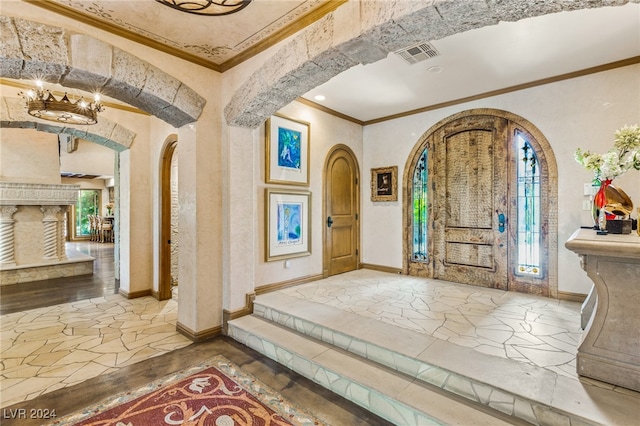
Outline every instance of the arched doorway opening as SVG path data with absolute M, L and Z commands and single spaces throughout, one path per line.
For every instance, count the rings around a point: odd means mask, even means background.
M 178 283 L 178 201 L 177 158 L 178 154 L 177 147 L 177 135 L 171 135 L 166 141 L 161 160 L 161 185 L 160 192 L 161 196 L 160 241 L 160 272 L 159 289 L 157 297 L 160 301 L 172 298 L 172 290 Z
M 69 147 L 63 143 L 66 128 L 63 123 L 40 127 L 33 122 L 13 121 L 3 126 L 1 148 L 7 155 L 3 162 L 4 187 L 10 191 L 21 188 L 19 197 L 12 197 L 4 190 L 0 204 L 11 207 L 5 210 L 12 215 L 11 228 L 12 237 L 4 247 L 10 249 L 12 265 L 2 264 L 3 278 L 17 271 L 30 271 L 34 273 L 16 275 L 17 279 L 10 281 L 14 286 L 3 294 L 3 309 L 29 309 L 118 293 L 120 288 L 119 235 L 119 162 L 119 152 L 126 151 L 126 141 L 117 137 L 110 139 L 100 132 L 90 133 L 84 132 L 84 137 L 73 137 Z M 103 218 L 110 225 L 93 230 L 87 216 Z M 37 297 L 23 297 L 34 289 L 40 289 Z
M 403 255 L 404 271 L 409 274 L 475 285 L 557 297 L 557 167 L 554 154 L 544 135 L 530 121 L 509 112 L 491 109 L 477 109 L 462 112 L 447 118 L 432 126 L 416 144 L 405 166 L 404 183 L 403 229 L 405 229 Z M 524 159 L 528 169 L 523 172 L 521 165 Z

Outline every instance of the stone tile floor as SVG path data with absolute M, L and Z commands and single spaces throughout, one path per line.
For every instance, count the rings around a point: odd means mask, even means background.
M 640 414 L 640 393 L 613 385 L 577 375 L 575 358 L 584 333 L 580 327 L 580 304 L 537 296 L 367 270 L 360 270 L 258 296 L 255 301 L 258 311 L 263 310 L 266 318 L 311 335 L 320 334 L 326 343 L 336 341 L 341 349 L 352 348 L 372 359 L 381 359 L 393 369 L 401 370 L 405 363 L 402 354 L 435 365 L 456 375 L 451 391 L 492 407 L 503 406 L 509 415 L 511 404 L 518 418 L 530 421 L 534 411 L 540 424 L 577 424 L 636 425 Z M 496 391 L 496 401 L 488 400 L 485 384 Z M 362 342 L 372 342 L 372 346 L 362 347 Z
M 485 354 L 535 365 L 576 380 L 575 355 L 582 336 L 578 303 L 563 301 L 426 279 L 360 270 L 280 291 L 293 297 L 325 304 L 340 310 L 413 330 Z M 9 314 L 0 316 L 1 329 L 0 340 L 0 406 L 4 407 L 127 368 L 138 362 L 189 346 L 191 341 L 176 332 L 177 304 L 175 300 L 159 302 L 151 297 L 127 300 L 116 294 L 107 296 Z
M 176 331 L 177 311 L 177 302 L 173 300 L 159 302 L 151 296 L 128 300 L 117 294 L 108 296 L 2 315 L 0 337 L 0 406 L 4 407 L 19 402 L 29 400 L 46 393 L 80 383 L 86 380 L 189 345 L 191 341 Z
M 576 356 L 583 332 L 580 327 L 580 303 L 460 284 L 437 280 L 384 273 L 364 269 L 279 291 L 291 296 L 319 303 L 362 316 L 421 333 L 489 355 L 497 356 L 538 366 L 568 377 L 576 377 Z

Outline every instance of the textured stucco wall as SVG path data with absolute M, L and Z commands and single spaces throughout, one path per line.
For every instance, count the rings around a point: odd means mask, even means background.
M 23 183 L 61 184 L 57 135 L 34 131 L 30 129 L 3 129 L 0 133 L 0 181 Z

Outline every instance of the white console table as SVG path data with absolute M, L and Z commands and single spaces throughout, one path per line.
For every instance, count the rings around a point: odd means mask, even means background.
M 595 230 L 587 229 L 578 229 L 565 244 L 567 248 L 580 256 L 582 267 L 593 282 L 597 296 L 596 308 L 587 325 L 583 341 L 578 349 L 577 360 L 577 374 L 588 377 L 640 392 L 640 238 L 635 232 L 627 235 L 612 234 L 606 235 L 597 235 Z

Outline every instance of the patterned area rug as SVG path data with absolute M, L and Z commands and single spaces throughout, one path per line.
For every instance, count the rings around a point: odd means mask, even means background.
M 200 425 L 223 426 L 248 425 L 325 425 L 312 415 L 284 400 L 281 396 L 249 374 L 242 372 L 240 368 L 222 356 L 216 356 L 208 361 L 153 382 L 135 391 L 122 393 L 80 412 L 55 421 L 53 425 L 116 426 L 180 425 L 185 426 Z

